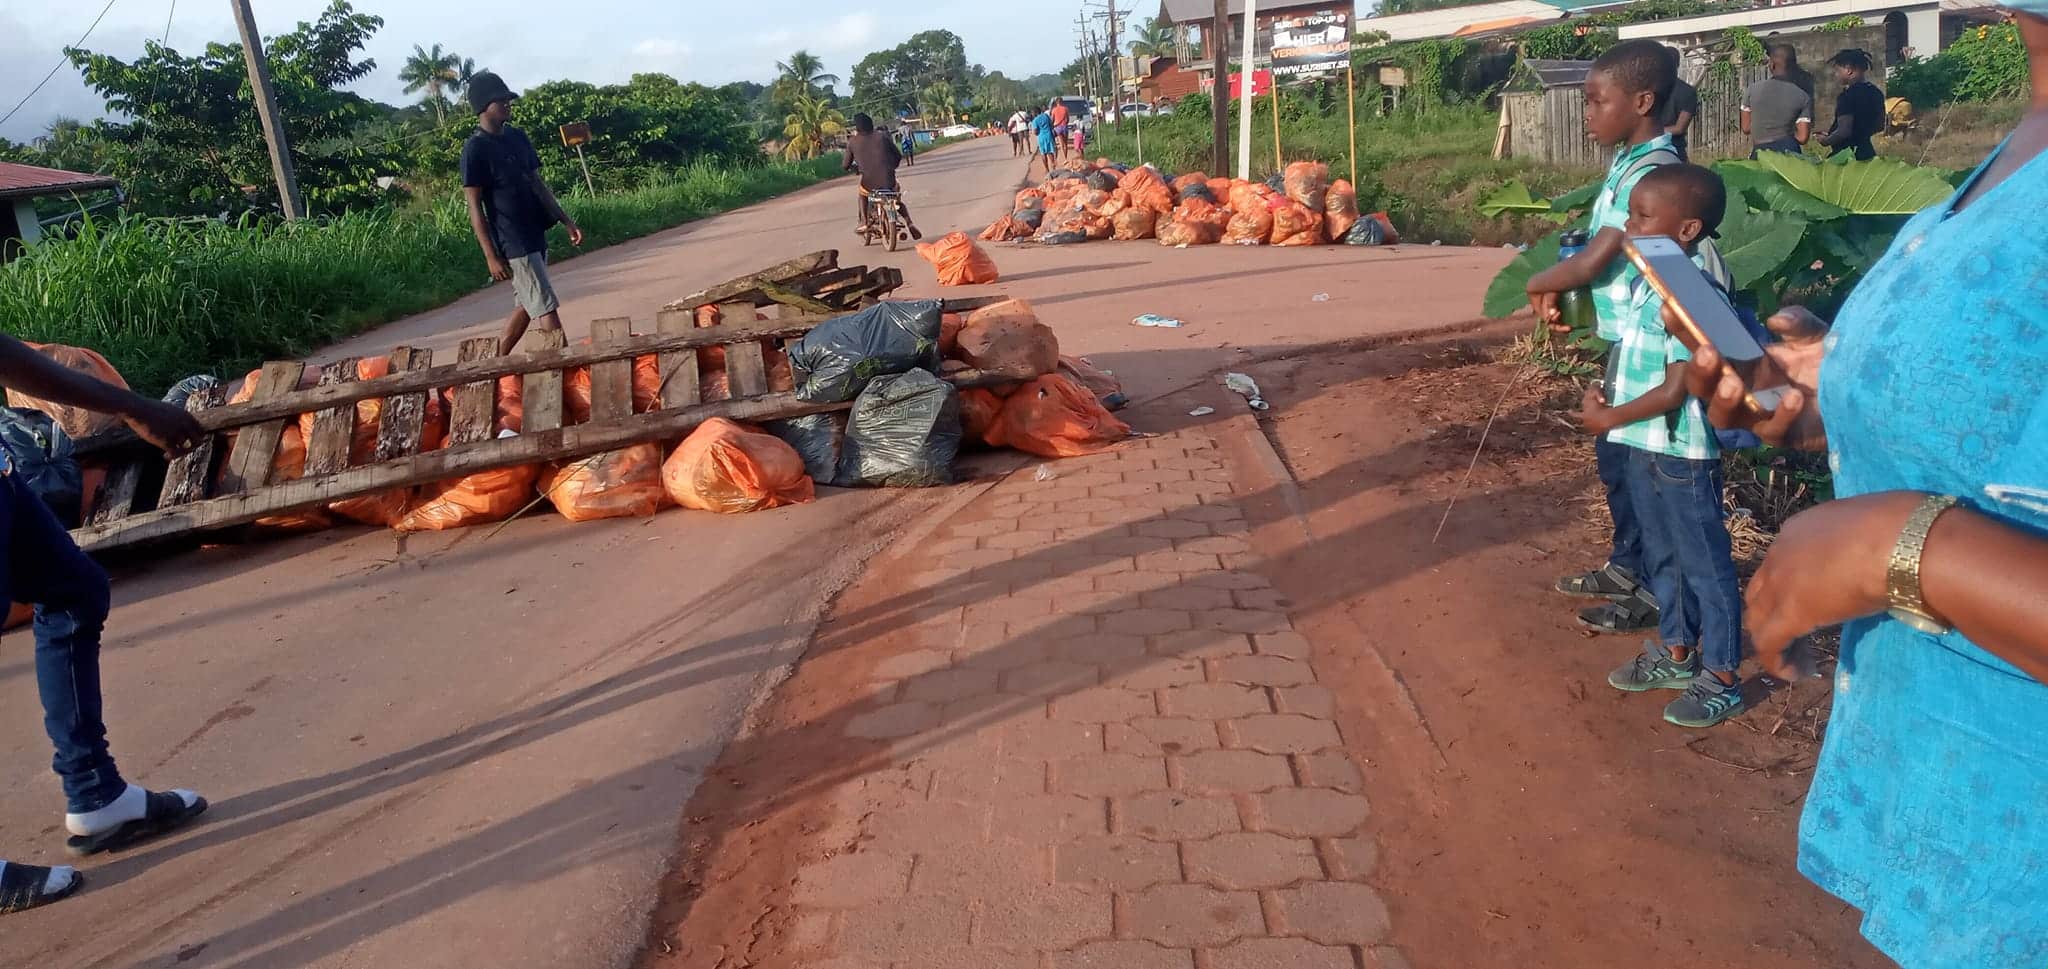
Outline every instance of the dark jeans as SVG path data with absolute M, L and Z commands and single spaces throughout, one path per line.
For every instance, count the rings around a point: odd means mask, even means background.
M 1686 459 L 1629 448 L 1629 487 L 1635 512 L 1640 518 L 1647 583 L 1661 606 L 1659 633 L 1664 645 L 1697 647 L 1706 670 L 1732 673 L 1741 660 L 1741 597 L 1723 512 L 1723 478 L 1719 459 Z
M 1630 455 L 1635 449 L 1609 442 L 1604 435 L 1596 439 L 1595 445 L 1598 476 L 1604 488 L 1613 528 L 1612 547 L 1607 562 L 1640 581 L 1645 578 L 1641 530 L 1628 485 Z
M 35 666 L 46 731 L 55 748 L 53 768 L 61 779 L 71 813 L 84 813 L 106 807 L 127 787 L 110 755 L 103 721 L 99 659 L 101 633 L 110 608 L 109 582 L 103 570 L 79 549 L 51 512 L 11 470 L 0 477 L 0 541 L 6 548 L 0 591 L 12 599 L 34 605 Z
M 1750 157 L 1753 161 L 1758 158 L 1759 153 L 1767 151 L 1791 154 L 1803 154 L 1803 147 L 1796 139 L 1788 138 L 1760 142 L 1755 144 Z

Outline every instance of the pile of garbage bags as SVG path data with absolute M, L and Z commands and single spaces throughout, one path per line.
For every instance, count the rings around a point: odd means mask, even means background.
M 1053 171 L 1042 185 L 1018 192 L 1012 213 L 997 220 L 979 235 L 985 241 L 1033 240 L 1042 244 L 1069 244 L 1100 239 L 1130 240 L 1155 238 L 1164 246 L 1216 244 L 1302 246 L 1336 243 L 1362 245 L 1395 245 L 1399 238 L 1385 212 L 1360 214 L 1356 189 L 1345 179 L 1332 180 L 1327 165 L 1320 162 L 1297 161 L 1264 183 L 1188 173 L 1169 180 L 1152 166 L 1127 167 L 1102 159 L 1075 169 Z

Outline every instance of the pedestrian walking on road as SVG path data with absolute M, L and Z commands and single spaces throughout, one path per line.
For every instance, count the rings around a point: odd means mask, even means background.
M 1013 158 L 1024 155 L 1027 149 L 1027 136 L 1029 132 L 1029 119 L 1023 109 L 1018 109 L 1009 117 L 1007 125 L 1013 147 Z
M 1061 99 L 1054 99 L 1051 103 L 1049 110 L 1055 141 L 1055 156 L 1060 155 L 1065 151 L 1070 135 L 1070 110 Z
M 80 550 L 51 511 L 13 470 L 12 456 L 0 446 L 0 539 L 7 553 L 0 563 L 0 596 L 34 605 L 35 669 L 45 729 L 55 749 L 53 765 L 66 794 L 67 851 L 82 856 L 126 847 L 184 825 L 207 809 L 206 800 L 190 790 L 151 792 L 124 781 L 112 758 L 103 719 L 100 666 L 101 631 L 110 611 L 110 589 L 106 573 Z M 184 408 L 142 397 L 63 367 L 10 336 L 0 335 L 0 384 L 45 400 L 121 416 L 139 437 L 173 455 L 191 451 L 206 433 Z M 82 877 L 69 866 L 48 867 L 0 861 L 0 914 L 22 911 L 62 899 L 82 887 Z
M 544 331 L 560 331 L 559 303 L 547 271 L 547 230 L 558 222 L 566 228 L 571 245 L 581 246 L 584 232 L 567 214 L 540 175 L 540 162 L 528 137 L 509 123 L 510 103 L 518 97 L 497 74 L 486 71 L 473 76 L 466 93 L 478 117 L 478 127 L 465 142 L 459 165 L 471 224 L 494 281 L 512 281 L 515 307 L 506 324 L 500 346 L 501 355 L 511 353 L 531 322 Z
M 1046 175 L 1050 176 L 1057 154 L 1056 128 L 1050 112 L 1042 110 L 1031 122 L 1037 148 L 1037 153 Z

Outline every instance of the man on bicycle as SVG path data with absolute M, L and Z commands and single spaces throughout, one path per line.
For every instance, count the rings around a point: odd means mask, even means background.
M 859 203 L 859 232 L 866 234 L 869 219 L 868 194 L 878 191 L 899 192 L 896 171 L 902 160 L 902 155 L 889 133 L 877 131 L 872 118 L 864 112 L 854 116 L 855 133 L 850 137 L 842 170 L 860 172 Z M 916 228 L 909 210 L 899 201 L 898 206 L 912 239 L 922 239 L 922 232 Z

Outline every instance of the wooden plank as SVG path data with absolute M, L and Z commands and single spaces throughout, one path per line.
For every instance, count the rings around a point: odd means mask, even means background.
M 692 310 L 700 306 L 728 301 L 758 291 L 760 282 L 764 280 L 771 283 L 786 282 L 817 273 L 830 271 L 838 267 L 838 250 L 819 250 L 715 285 L 666 304 L 663 308 L 674 310 Z
M 559 369 L 524 374 L 522 386 L 522 435 L 554 430 L 563 427 L 564 398 L 563 393 L 563 374 Z M 564 347 L 564 335 L 558 329 L 531 335 L 534 356 L 541 356 Z
M 229 456 L 227 470 L 220 490 L 224 493 L 247 491 L 266 485 L 287 420 L 272 420 L 268 422 L 245 426 L 239 432 Z M 304 364 L 298 361 L 267 362 L 260 368 L 258 382 L 252 400 L 273 400 L 291 395 L 303 374 Z
M 104 524 L 126 518 L 133 510 L 142 471 L 140 460 L 130 460 L 108 470 L 91 499 L 90 506 L 93 510 L 85 524 Z
M 493 435 L 496 413 L 496 380 L 483 380 L 460 385 L 453 389 L 449 436 L 449 444 L 466 444 L 490 439 Z M 498 338 L 479 337 L 463 341 L 459 350 L 458 362 L 466 363 L 490 358 L 498 354 Z
M 630 358 L 605 361 L 591 365 L 591 422 L 609 423 L 624 419 L 632 414 L 632 380 L 633 362 Z M 592 321 L 593 343 L 599 345 L 618 343 L 631 338 L 631 319 L 622 317 L 596 319 Z
M 763 281 L 757 288 L 769 301 L 795 307 L 807 313 L 829 315 L 838 311 L 831 305 L 804 295 L 779 284 Z
M 212 473 L 219 435 L 210 433 L 203 436 L 197 447 L 191 452 L 170 462 L 158 502 L 160 509 L 191 503 L 206 496 Z M 199 415 L 212 408 L 222 406 L 225 396 L 224 388 L 217 385 L 192 394 L 186 405 L 189 412 Z
M 808 315 L 736 326 L 724 326 L 636 336 L 623 344 L 608 347 L 586 346 L 550 349 L 452 364 L 364 381 L 300 390 L 279 399 L 266 399 L 210 410 L 199 417 L 206 430 L 226 430 L 371 399 L 511 375 L 519 375 L 684 348 L 699 348 L 752 340 L 793 338 L 842 313 L 829 315 Z M 74 453 L 81 457 L 117 448 L 138 446 L 138 440 L 126 428 L 77 440 Z
M 442 448 L 315 478 L 308 477 L 248 492 L 228 494 L 186 505 L 135 514 L 115 523 L 78 529 L 71 534 L 82 548 L 93 551 L 129 546 L 189 532 L 245 524 L 264 517 L 391 489 L 445 480 L 491 469 L 581 457 L 634 444 L 678 438 L 709 419 L 720 417 L 744 421 L 764 421 L 849 409 L 852 403 L 806 403 L 788 392 L 759 397 L 718 401 L 645 413 L 614 424 L 591 423 Z M 948 382 L 962 388 L 1031 380 L 1030 375 L 968 370 L 945 375 Z
M 423 437 L 427 395 L 431 390 L 387 397 L 381 412 L 376 449 L 376 460 L 384 461 L 418 452 Z M 401 346 L 393 350 L 389 357 L 392 373 L 431 369 L 432 351 Z
M 685 407 L 700 403 L 699 361 L 695 350 L 661 352 L 658 358 L 658 367 L 662 377 L 660 396 L 662 407 L 667 408 Z M 695 329 L 693 310 L 664 310 L 657 314 L 657 329 L 663 335 L 687 333 Z
M 331 473 L 345 469 L 350 461 L 357 415 L 357 406 L 350 404 L 317 412 L 313 421 L 311 434 L 307 442 L 306 474 L 310 476 Z M 357 358 L 349 358 L 323 366 L 318 386 L 326 386 L 356 381 L 359 370 Z
M 765 364 L 761 346 L 757 341 L 726 345 L 725 358 L 729 392 L 732 397 L 756 396 L 767 393 L 769 389 L 766 377 Z M 755 310 L 750 306 L 729 303 L 719 305 L 721 320 L 731 319 L 752 320 Z
M 805 295 L 822 298 L 825 293 L 850 285 L 866 278 L 870 270 L 863 266 L 841 268 L 830 272 L 813 274 L 794 281 L 791 287 L 796 291 Z

